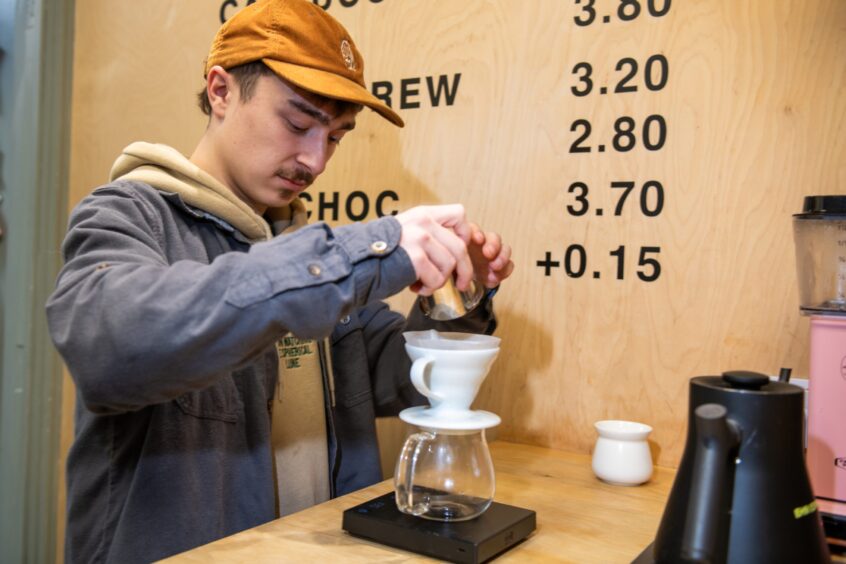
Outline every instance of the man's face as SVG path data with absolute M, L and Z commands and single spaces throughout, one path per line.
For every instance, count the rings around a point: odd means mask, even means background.
M 218 131 L 218 154 L 223 161 L 222 178 L 239 197 L 261 214 L 269 207 L 281 207 L 287 205 L 311 184 L 323 171 L 343 136 L 355 126 L 355 110 L 348 110 L 338 116 L 334 105 L 304 91 L 294 89 L 277 77 L 263 75 L 258 77 L 252 97 L 246 101 L 242 99 L 238 88 L 231 89 L 232 103 L 228 104 Z

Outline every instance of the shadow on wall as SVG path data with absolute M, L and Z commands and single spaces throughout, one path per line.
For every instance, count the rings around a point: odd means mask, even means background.
M 502 426 L 487 430 L 488 441 L 508 437 L 512 428 L 527 429 L 531 418 L 533 407 L 531 394 L 527 393 L 530 374 L 536 370 L 542 370 L 551 363 L 553 342 L 550 334 L 545 328 L 504 304 L 521 300 L 504 299 L 512 292 L 519 296 L 519 289 L 513 286 L 514 280 L 506 280 L 499 291 L 495 306 L 498 322 L 497 335 L 503 338 L 501 351 L 473 404 L 473 408 L 491 411 L 502 417 Z M 370 169 L 366 180 L 373 186 L 394 190 L 399 196 L 398 203 L 388 202 L 383 212 L 402 211 L 417 205 L 433 205 L 466 201 L 468 194 L 460 190 L 446 194 L 431 187 L 404 166 L 400 130 L 374 117 L 363 121 L 360 116 L 360 128 L 347 139 L 350 144 L 356 144 L 354 153 L 336 155 L 340 160 L 331 164 L 330 175 L 318 190 L 331 190 L 338 186 L 334 178 L 345 178 L 344 171 L 357 166 L 364 166 Z M 396 418 L 379 420 L 378 427 L 383 472 L 386 477 L 392 475 L 394 465 L 406 436 L 415 429 Z M 532 343 L 532 366 L 521 370 L 505 369 L 508 358 L 516 358 L 527 336 Z M 413 305 L 416 295 L 406 291 L 388 300 L 394 310 L 406 314 Z M 317 198 L 315 194 L 309 209 L 317 210 Z M 496 225 L 484 227 L 497 231 Z M 411 122 L 406 128 L 415 127 Z
M 505 307 L 504 303 L 516 303 L 523 298 L 506 299 L 511 291 L 519 294 L 519 289 L 510 285 L 507 279 L 497 294 L 498 300 L 494 302 L 498 323 L 497 335 L 502 338 L 500 354 L 480 390 L 476 403 L 477 407 L 498 413 L 502 420 L 502 425 L 491 434 L 491 438 L 501 438 L 505 440 L 514 440 L 515 430 L 519 430 L 521 438 L 532 428 L 534 405 L 530 379 L 533 373 L 540 373 L 550 365 L 553 355 L 553 340 L 548 329 L 519 312 L 520 308 Z M 520 358 L 532 358 L 531 366 L 518 363 Z M 533 444 L 543 444 L 543 438 L 539 437 Z M 527 351 L 527 342 L 531 348 Z
M 532 298 L 521 294 L 514 278 L 504 282 L 495 300 L 495 309 L 498 320 L 497 335 L 503 339 L 500 353 L 474 401 L 473 408 L 491 411 L 502 417 L 502 424 L 488 431 L 487 435 L 490 440 L 501 438 L 508 440 L 518 433 L 522 439 L 538 421 L 539 417 L 533 413 L 535 408 L 530 379 L 532 375 L 546 373 L 552 361 L 554 341 L 550 329 L 521 313 L 521 302 Z M 470 201 L 470 187 L 458 186 L 453 193 L 438 189 L 424 182 L 404 165 L 400 129 L 368 119 L 361 121 L 360 137 L 351 137 L 350 142 L 355 144 L 357 159 L 352 155 L 339 155 L 344 161 L 332 164 L 342 171 L 349 166 L 366 166 L 371 170 L 366 181 L 375 186 L 394 189 L 401 197 L 394 210 L 401 211 L 417 205 L 428 205 Z M 407 432 L 398 421 L 392 431 L 387 433 L 383 442 L 383 461 L 395 460 Z M 395 310 L 406 313 L 416 297 L 408 291 L 389 300 Z M 484 224 L 484 218 L 469 217 L 486 228 L 497 232 L 502 226 Z M 538 428 L 537 444 L 544 444 L 548 441 L 543 426 Z M 407 131 L 415 127 L 415 116 L 411 116 L 406 126 Z M 531 365 L 520 364 L 519 358 L 531 358 Z
M 339 190 L 346 193 L 348 203 L 352 201 L 349 195 L 365 187 L 348 185 L 345 179 L 360 177 L 356 168 L 361 167 L 367 168 L 366 181 L 373 187 L 378 189 L 379 195 L 369 198 L 367 220 L 374 219 L 379 215 L 396 214 L 417 205 L 430 205 L 442 203 L 436 193 L 403 165 L 400 129 L 386 122 L 369 110 L 370 116 L 359 115 L 356 131 L 347 137 L 342 146 L 353 150 L 338 153 L 327 169 L 326 175 L 313 186 L 312 201 L 306 201 L 307 208 L 312 211 L 312 221 L 319 219 L 315 214 L 319 207 L 318 191 L 334 192 Z M 417 429 L 395 417 L 377 418 L 377 432 L 383 477 L 388 478 L 393 476 L 395 464 L 407 436 Z M 406 290 L 386 300 L 393 310 L 406 315 L 415 304 L 416 294 Z M 343 219 L 337 222 L 325 218 L 328 224 L 347 224 L 352 219 Z M 354 213 L 361 214 L 363 200 L 358 200 Z M 343 218 L 350 216 L 349 210 L 342 209 L 339 215 Z M 396 194 L 397 200 L 390 194 Z

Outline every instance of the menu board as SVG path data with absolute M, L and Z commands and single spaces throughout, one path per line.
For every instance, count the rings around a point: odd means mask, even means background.
M 469 218 L 511 243 L 516 270 L 495 297 L 503 348 L 474 405 L 501 415 L 498 438 L 588 453 L 597 437 L 592 423 L 605 419 L 635 420 L 654 426 L 650 439 L 657 464 L 674 466 L 682 455 L 687 419 L 688 379 L 738 368 L 776 374 L 783 367 L 793 368 L 795 377 L 807 376 L 808 323 L 799 316 L 791 220 L 806 194 L 843 193 L 846 188 L 846 3 L 839 0 L 758 2 L 658 0 L 314 0 L 348 28 L 363 55 L 368 88 L 401 114 L 408 125 L 399 130 L 367 110 L 305 199 L 313 220 L 336 224 L 373 219 L 421 204 L 463 202 Z M 73 115 L 72 204 L 102 181 L 120 148 L 136 140 L 168 143 L 189 154 L 206 124 L 193 99 L 202 84 L 203 61 L 217 26 L 247 2 L 194 0 L 123 3 L 91 0 L 77 3 Z M 412 306 L 410 293 L 391 299 L 400 311 Z

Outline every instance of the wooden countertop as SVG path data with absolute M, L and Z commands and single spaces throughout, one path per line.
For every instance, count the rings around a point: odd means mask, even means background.
M 537 529 L 527 540 L 500 556 L 497 562 L 563 562 L 586 563 L 631 562 L 654 538 L 674 476 L 673 469 L 656 468 L 650 483 L 635 487 L 611 486 L 593 476 L 588 455 L 498 441 L 491 444 L 496 476 L 496 501 L 535 510 L 537 514 Z M 342 511 L 392 490 L 392 480 L 387 481 L 178 555 L 167 560 L 169 564 L 248 562 L 252 563 L 297 561 L 374 562 L 430 562 L 434 560 L 351 536 L 341 529 Z

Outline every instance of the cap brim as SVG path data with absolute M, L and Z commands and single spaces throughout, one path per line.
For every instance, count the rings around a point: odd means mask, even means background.
M 262 59 L 262 62 L 282 78 L 305 90 L 330 98 L 364 105 L 370 108 L 392 123 L 400 127 L 404 127 L 404 122 L 397 113 L 357 83 L 337 74 L 309 67 L 302 66 L 270 59 Z

